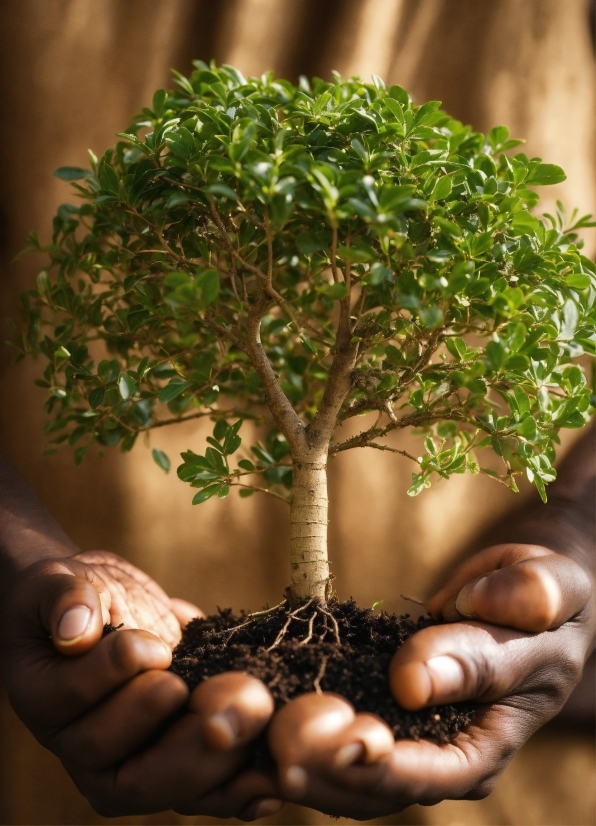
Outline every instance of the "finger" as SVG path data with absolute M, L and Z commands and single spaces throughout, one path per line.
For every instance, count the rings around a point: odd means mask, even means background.
M 268 730 L 268 741 L 271 752 L 278 765 L 280 783 L 285 795 L 292 799 L 298 799 L 305 793 L 309 775 L 305 767 L 312 753 L 322 747 L 332 750 L 339 741 L 339 736 L 347 730 L 355 720 L 355 713 L 353 707 L 341 697 L 328 693 L 307 693 L 290 702 L 275 715 Z
M 342 731 L 340 736 L 334 745 L 334 752 L 332 758 L 332 765 L 337 768 L 344 768 L 355 763 L 371 764 L 377 762 L 392 752 L 394 744 L 394 737 L 387 725 L 379 718 L 371 714 L 359 713 L 348 727 Z M 326 757 L 326 753 L 322 751 L 321 756 L 324 761 Z M 316 758 L 311 751 L 311 759 Z
M 446 583 L 431 599 L 428 603 L 428 610 L 435 618 L 460 619 L 454 615 L 450 617 L 444 616 L 444 611 L 448 603 L 455 598 L 461 589 L 468 583 L 483 576 L 499 569 L 505 568 L 528 559 L 544 558 L 555 553 L 540 546 L 510 543 L 492 546 L 481 551 L 459 565 L 451 575 Z
M 217 750 L 227 750 L 244 745 L 256 737 L 269 721 L 274 711 L 274 702 L 271 694 L 262 682 L 255 678 L 240 672 L 227 672 L 212 677 L 197 686 L 193 692 L 189 704 L 189 709 L 198 715 L 203 724 L 203 735 L 209 746 Z
M 478 725 L 471 725 L 450 744 L 440 746 L 429 741 L 397 741 L 389 755 L 370 765 L 356 763 L 344 768 L 330 766 L 326 771 L 310 771 L 307 776 L 306 797 L 302 796 L 301 802 L 332 816 L 341 816 L 348 812 L 353 819 L 369 819 L 400 811 L 413 803 L 434 804 L 445 798 L 477 798 L 487 795 L 510 758 L 531 733 L 535 727 L 528 714 L 509 708 L 493 706 L 477 717 Z
M 10 687 L 15 710 L 30 727 L 45 731 L 66 725 L 88 710 L 109 694 L 141 672 L 155 669 L 164 670 L 171 664 L 171 649 L 158 638 L 148 632 L 139 630 L 123 630 L 109 634 L 83 656 L 68 659 L 54 656 L 42 658 L 36 650 L 25 652 L 14 665 Z
M 185 600 L 178 598 L 170 598 L 170 606 L 173 613 L 180 624 L 181 628 L 185 628 L 188 623 L 194 619 L 204 618 L 205 614 L 195 605 Z
M 554 704 L 558 686 L 564 692 L 563 681 L 569 682 L 569 675 L 573 667 L 579 671 L 581 657 L 574 657 L 571 648 L 563 654 L 561 641 L 550 634 L 532 636 L 513 630 L 474 623 L 460 623 L 426 628 L 407 639 L 392 659 L 389 670 L 389 682 L 393 695 L 401 706 L 409 710 L 415 710 L 423 707 L 472 699 L 481 702 L 494 702 L 523 688 L 527 691 L 545 681 L 545 673 L 552 671 L 546 680 L 547 693 L 553 693 L 547 703 Z M 574 666 L 572 659 L 579 660 Z
M 203 734 L 203 722 L 197 714 L 188 713 L 171 725 L 155 745 L 126 761 L 119 769 L 114 779 L 113 797 L 120 800 L 125 812 L 141 813 L 175 808 L 180 814 L 193 814 L 201 812 L 201 800 L 204 795 L 226 781 L 240 769 L 247 757 L 247 749 L 213 750 L 206 744 Z
M 589 599 L 590 591 L 590 581 L 586 572 L 572 560 L 553 553 L 548 556 L 526 560 L 488 574 L 464 585 L 452 602 L 447 604 L 444 614 L 451 608 L 460 616 L 512 627 L 531 632 L 539 632 L 558 627 L 581 611 Z
M 284 802 L 280 797 L 280 792 L 273 778 L 266 773 L 253 770 L 245 770 L 228 782 L 213 791 L 206 794 L 201 800 L 200 813 L 222 818 L 237 817 L 245 822 L 275 814 L 283 808 Z
M 446 798 L 476 799 L 485 796 L 491 791 L 504 768 L 515 753 L 540 724 L 529 711 L 492 705 L 479 715 L 476 720 L 450 744 L 437 745 L 429 741 L 398 741 L 388 759 L 379 764 L 380 770 L 373 787 L 380 796 L 386 795 L 430 805 Z M 371 777 L 366 782 L 370 786 Z M 356 778 L 353 785 L 359 784 Z
M 155 735 L 160 726 L 186 703 L 189 692 L 184 682 L 177 676 L 168 672 L 152 670 L 139 674 L 91 711 L 60 731 L 51 741 L 52 750 L 60 754 L 62 759 L 75 762 L 82 767 L 92 769 L 102 769 L 120 762 L 140 748 L 150 737 Z
M 92 575 L 84 566 L 77 563 L 52 562 L 35 566 L 20 582 L 13 598 L 13 610 L 8 613 L 10 628 L 7 637 L 12 647 L 47 645 L 48 636 L 51 636 L 54 647 L 67 656 L 78 655 L 94 646 L 102 636 L 106 609 L 109 602 L 108 595 L 103 593 L 104 606 L 95 582 L 88 581 Z

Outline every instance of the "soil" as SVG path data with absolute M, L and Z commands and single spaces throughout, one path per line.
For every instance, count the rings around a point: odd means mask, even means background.
M 396 738 L 429 738 L 441 743 L 450 741 L 471 722 L 475 708 L 469 703 L 432 707 L 410 713 L 397 705 L 390 692 L 387 678 L 389 662 L 398 647 L 415 632 L 437 623 L 428 616 L 418 619 L 359 608 L 353 599 L 342 603 L 333 598 L 325 605 L 312 600 L 291 611 L 286 603 L 260 613 L 234 615 L 230 609 L 219 609 L 219 614 L 192 621 L 187 627 L 181 642 L 175 650 L 171 669 L 185 680 L 191 689 L 208 677 L 227 670 L 246 672 L 261 680 L 269 687 L 278 708 L 304 692 L 318 691 L 335 692 L 347 699 L 357 711 L 374 713 L 382 718 L 392 730 Z

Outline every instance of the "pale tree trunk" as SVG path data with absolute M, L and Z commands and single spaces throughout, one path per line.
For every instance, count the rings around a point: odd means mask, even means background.
M 305 461 L 293 461 L 293 489 L 290 516 L 290 538 L 291 572 L 290 603 L 298 604 L 313 597 L 326 601 L 329 590 L 329 568 L 327 544 L 328 508 L 326 455 Z

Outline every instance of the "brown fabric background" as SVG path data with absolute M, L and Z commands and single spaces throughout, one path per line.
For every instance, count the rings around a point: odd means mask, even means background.
M 243 0 L 4 0 L 0 8 L 0 297 L 2 316 L 15 315 L 19 292 L 32 283 L 40 263 L 30 257 L 12 262 L 31 227 L 47 237 L 55 206 L 71 197 L 67 186 L 50 175 L 60 165 L 85 165 L 87 146 L 100 153 L 157 87 L 167 85 L 169 66 L 188 72 L 192 57 L 233 63 L 248 75 L 272 69 L 283 76 L 375 73 L 409 88 L 418 102 L 437 97 L 451 113 L 481 129 L 505 122 L 515 135 L 527 138 L 527 151 L 566 168 L 569 181 L 545 192 L 550 207 L 557 196 L 585 211 L 596 212 L 594 65 L 590 23 L 595 7 L 585 0 Z M 32 386 L 40 365 L 11 365 L 7 349 L 0 364 L 0 450 L 21 472 L 74 539 L 85 549 L 104 547 L 121 553 L 153 575 L 171 594 L 192 599 L 209 612 L 217 605 L 253 608 L 276 599 L 287 584 L 285 511 L 255 498 L 191 507 L 187 487 L 156 469 L 145 446 L 139 444 L 130 455 L 92 456 L 77 470 L 67 452 L 44 459 L 42 393 Z M 488 479 L 457 478 L 410 501 L 405 493 L 409 471 L 397 458 L 354 450 L 332 465 L 330 551 L 340 597 L 352 595 L 365 606 L 382 597 L 388 609 L 406 609 L 399 592 L 422 597 L 439 570 L 488 522 L 519 502 Z M 479 802 L 447 801 L 432 808 L 415 807 L 380 822 L 408 824 L 582 824 L 594 823 L 593 750 L 590 733 L 539 733 L 515 759 L 491 797 Z M 2 697 L 0 703 L 0 823 L 102 823 L 68 779 L 57 760 L 34 742 Z M 173 456 L 205 439 L 200 424 L 155 433 L 150 442 Z M 289 806 L 270 823 L 320 823 L 333 821 L 309 810 Z M 128 823 L 203 823 L 209 820 L 169 814 L 116 820 Z M 595 233 L 586 237 L 593 254 Z

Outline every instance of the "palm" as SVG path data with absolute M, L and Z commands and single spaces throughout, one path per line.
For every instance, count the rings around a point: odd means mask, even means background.
M 181 639 L 181 629 L 192 616 L 200 615 L 200 611 L 184 601 L 170 598 L 151 577 L 115 554 L 105 551 L 86 551 L 73 558 L 84 563 L 92 572 L 95 585 L 102 594 L 102 603 L 106 606 L 109 613 L 109 622 L 115 626 L 122 626 L 126 628 L 139 628 L 152 632 L 173 648 Z

